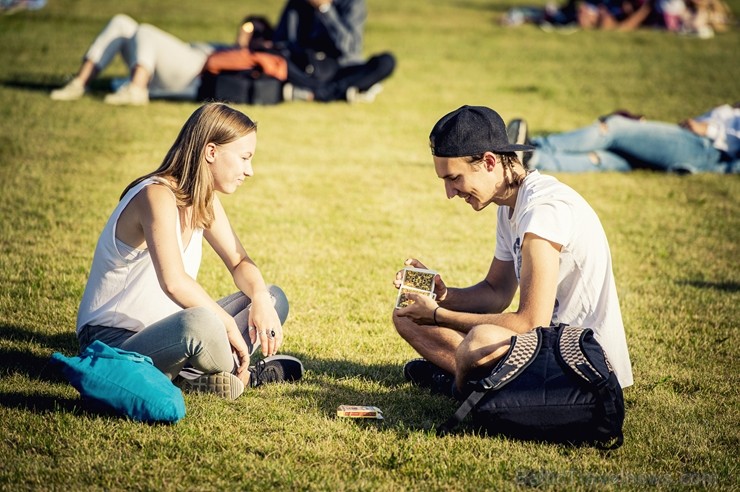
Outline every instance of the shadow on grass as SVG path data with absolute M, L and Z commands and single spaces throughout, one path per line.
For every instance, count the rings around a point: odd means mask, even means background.
M 292 354 L 300 359 L 310 376 L 296 386 L 290 394 L 299 398 L 315 402 L 318 411 L 328 416 L 335 416 L 339 405 L 363 405 L 379 407 L 383 411 L 384 420 L 356 419 L 357 425 L 374 425 L 381 429 L 390 430 L 394 432 L 420 431 L 434 431 L 437 425 L 443 422 L 456 410 L 458 403 L 452 399 L 437 395 L 432 395 L 428 390 L 414 387 L 402 377 L 402 365 L 392 364 L 365 364 L 344 360 L 316 358 L 302 354 Z
M 735 293 L 740 291 L 740 284 L 736 282 L 714 282 L 699 280 L 685 280 L 677 280 L 676 283 L 680 285 L 685 285 L 703 289 L 711 289 L 731 293 Z
M 42 80 L 21 76 L 15 76 L 17 77 L 0 80 L 0 86 L 10 88 L 20 89 L 38 92 L 49 93 L 53 90 L 62 87 L 66 82 L 60 79 L 58 82 L 47 80 Z M 112 78 L 104 77 L 100 77 L 92 81 L 89 87 L 89 91 L 93 93 L 104 93 L 111 92 Z
M 32 379 L 53 382 L 66 382 L 65 378 L 51 366 L 49 357 L 40 355 L 29 349 L 0 347 L 0 374 L 21 373 Z M 66 333 L 46 334 L 18 326 L 6 325 L 0 325 L 0 339 L 4 341 L 18 342 L 22 344 L 36 344 L 56 352 L 61 352 L 68 355 L 78 353 L 78 342 L 73 332 Z
M 112 419 L 124 421 L 130 420 L 129 418 L 116 412 L 110 408 L 97 403 L 79 398 L 70 398 L 45 395 L 29 395 L 22 393 L 0 392 L 0 407 L 16 409 L 32 412 L 36 414 L 67 413 L 82 417 Z M 138 422 L 145 425 L 156 426 L 168 426 L 172 424 L 165 422 Z

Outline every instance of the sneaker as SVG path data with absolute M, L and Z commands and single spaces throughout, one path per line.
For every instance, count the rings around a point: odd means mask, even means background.
M 379 83 L 377 83 L 372 86 L 366 91 L 361 91 L 356 87 L 349 87 L 346 92 L 346 100 L 350 103 L 370 103 L 374 101 L 377 96 L 382 92 L 383 86 Z
M 310 90 L 295 86 L 289 83 L 285 83 L 283 87 L 283 101 L 314 101 L 314 93 Z
M 51 91 L 50 96 L 52 100 L 63 101 L 71 101 L 80 99 L 86 92 L 86 87 L 78 78 L 74 78 L 65 85 L 64 87 Z
M 454 377 L 451 373 L 447 372 L 423 358 L 409 360 L 404 366 L 403 371 L 406 380 L 417 386 L 430 389 L 433 394 L 441 394 L 447 396 L 451 396 L 454 381 Z
M 279 355 L 264 358 L 248 369 L 251 374 L 250 383 L 250 387 L 257 387 L 269 383 L 275 383 L 300 380 L 303 376 L 304 370 L 303 366 L 300 360 L 291 356 Z
M 204 374 L 193 379 L 189 379 L 179 376 L 172 382 L 186 392 L 215 394 L 226 399 L 233 400 L 239 397 L 243 392 L 245 388 L 243 382 L 234 374 L 227 372 L 222 372 L 211 374 Z
M 510 144 L 525 144 L 529 145 L 528 126 L 525 120 L 521 119 L 515 119 L 510 121 L 506 128 L 507 137 Z M 517 151 L 515 153 L 521 164 L 526 168 L 530 157 L 531 157 L 531 152 Z
M 139 87 L 134 85 L 129 82 L 122 85 L 116 92 L 109 94 L 103 99 L 106 104 L 117 105 L 134 105 L 138 106 L 147 105 L 149 102 L 149 94 L 148 89 Z

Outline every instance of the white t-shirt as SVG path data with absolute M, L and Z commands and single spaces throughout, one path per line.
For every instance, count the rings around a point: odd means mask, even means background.
M 121 328 L 133 331 L 138 331 L 182 309 L 166 295 L 160 286 L 148 249 L 138 251 L 115 238 L 116 226 L 121 213 L 136 194 L 149 184 L 160 182 L 157 178 L 151 178 L 141 182 L 126 193 L 111 215 L 98 240 L 89 277 L 78 312 L 77 321 L 77 333 L 85 325 L 90 325 Z M 176 228 L 179 245 L 185 270 L 194 280 L 197 276 L 202 256 L 202 242 L 203 230 L 199 228 L 194 231 L 187 247 L 183 247 L 179 219 Z
M 509 218 L 511 209 L 506 206 L 499 206 L 495 257 L 503 261 L 513 261 L 517 280 L 521 279 L 521 245 L 525 234 L 529 232 L 561 245 L 560 260 L 556 298 L 551 321 L 554 325 L 561 323 L 593 329 L 595 336 L 605 351 L 622 387 L 633 385 L 633 379 L 623 323 L 612 268 L 610 251 L 605 233 L 596 214 L 587 202 L 574 190 L 553 177 L 542 175 L 535 171 L 527 176 L 520 187 L 513 215 Z

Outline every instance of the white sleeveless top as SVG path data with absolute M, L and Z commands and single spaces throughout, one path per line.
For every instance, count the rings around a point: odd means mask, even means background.
M 159 178 L 150 178 L 143 181 L 128 191 L 115 208 L 100 236 L 96 247 L 89 277 L 78 312 L 77 321 L 77 333 L 85 325 L 91 325 L 120 328 L 134 331 L 138 331 L 182 309 L 166 295 L 160 286 L 148 249 L 141 250 L 130 247 L 115 237 L 117 222 L 122 212 L 134 196 L 147 186 L 153 183 L 164 182 Z M 177 219 L 176 228 L 178 242 L 185 270 L 188 275 L 195 279 L 201 262 L 203 229 L 195 229 L 187 247 L 183 247 L 180 223 Z

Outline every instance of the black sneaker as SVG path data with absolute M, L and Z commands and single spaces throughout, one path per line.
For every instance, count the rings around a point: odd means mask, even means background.
M 250 381 L 250 387 L 256 387 L 268 383 L 275 383 L 287 381 L 296 381 L 302 378 L 304 371 L 301 361 L 295 357 L 283 355 L 277 355 L 264 358 L 248 369 L 251 374 Z
M 452 391 L 454 380 L 454 376 L 450 373 L 445 371 L 434 364 L 422 358 L 409 360 L 404 366 L 403 371 L 405 379 L 409 381 L 413 384 L 422 388 L 428 388 L 433 394 L 441 394 L 447 396 L 452 396 Z
M 528 145 L 530 144 L 528 132 L 528 126 L 525 120 L 521 119 L 515 119 L 510 121 L 506 128 L 507 137 L 510 144 L 523 144 Z M 515 153 L 521 164 L 526 168 L 529 160 L 531 156 L 531 152 L 517 151 Z

